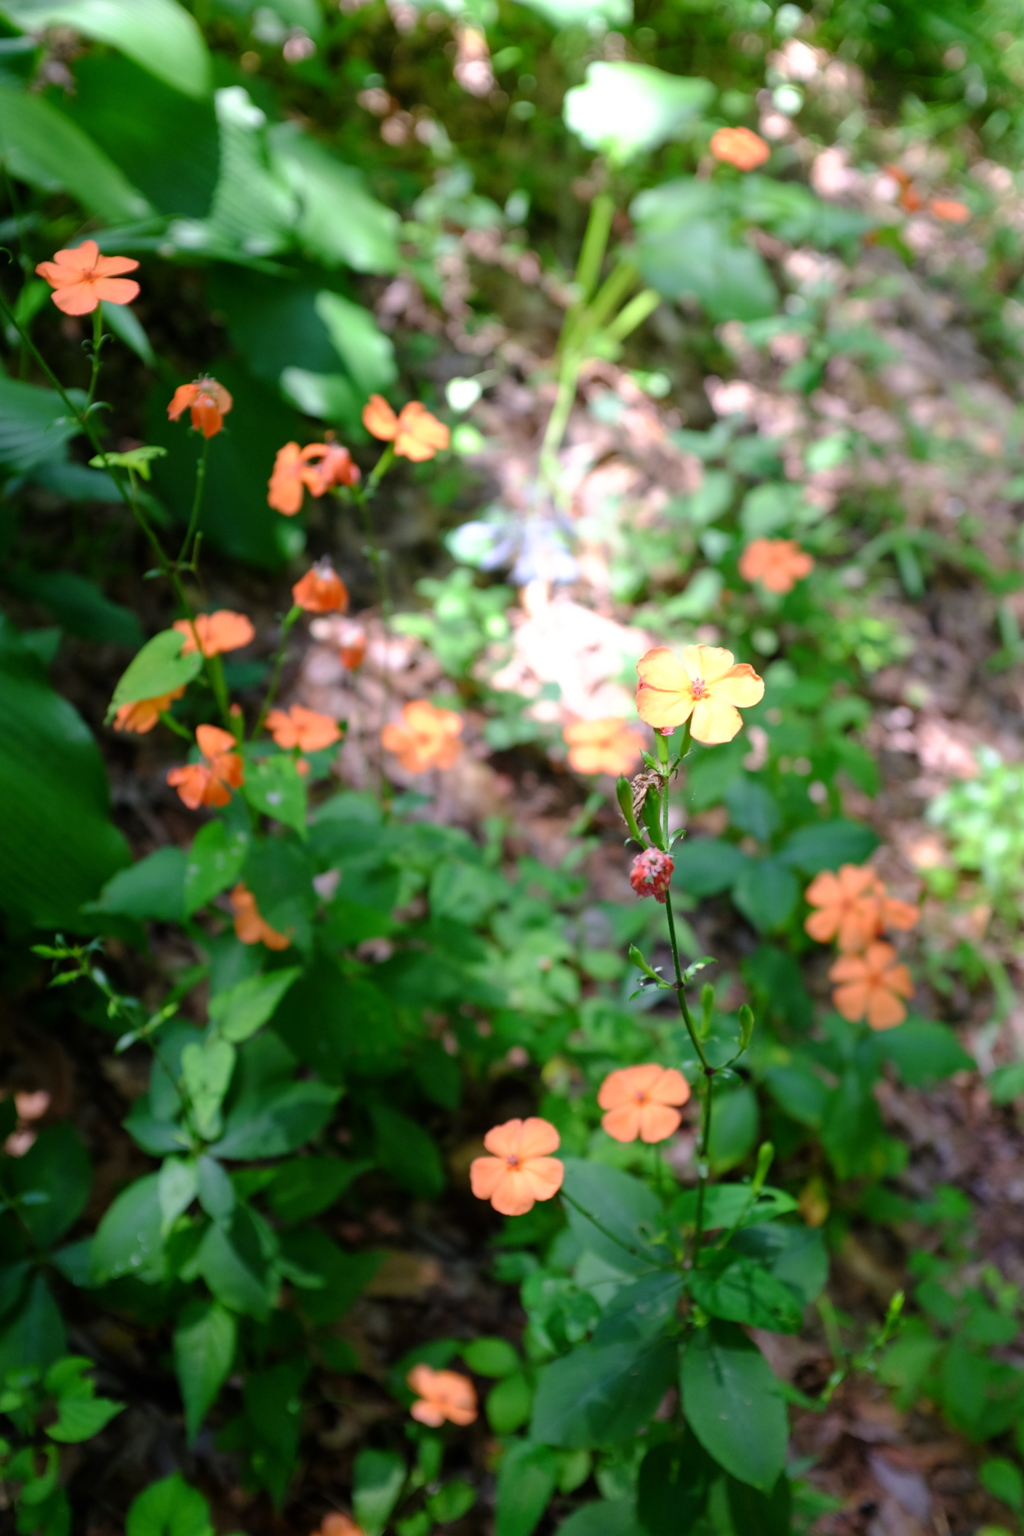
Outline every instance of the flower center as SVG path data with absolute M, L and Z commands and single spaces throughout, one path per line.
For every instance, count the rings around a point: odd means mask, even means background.
M 508 1154 L 505 1158 L 506 1163 L 513 1169 L 518 1167 L 520 1160 L 518 1154 Z
M 637 1090 L 633 1095 L 635 1102 L 639 1105 L 646 1103 L 646 1093 L 641 1090 Z
M 691 681 L 691 692 L 694 699 L 701 699 L 707 694 L 707 685 L 703 679 L 698 677 Z

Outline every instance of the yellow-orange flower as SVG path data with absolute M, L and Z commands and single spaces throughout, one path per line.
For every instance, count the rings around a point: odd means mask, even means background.
M 731 165 L 745 173 L 764 164 L 770 158 L 770 149 L 766 141 L 748 127 L 721 127 L 712 136 L 710 143 L 711 154 L 719 161 Z
M 290 947 L 290 938 L 271 927 L 262 917 L 258 910 L 255 895 L 240 881 L 231 891 L 228 898 L 234 914 L 234 927 L 237 938 L 244 944 L 262 943 L 271 950 L 280 951 Z
M 341 739 L 341 732 L 336 722 L 330 717 L 295 703 L 288 710 L 274 709 L 269 712 L 266 723 L 277 745 L 284 749 L 298 748 L 304 752 L 313 752 L 331 746 Z
M 224 416 L 232 409 L 233 399 L 229 392 L 217 381 L 211 377 L 205 376 L 193 382 L 178 386 L 167 408 L 168 418 L 176 422 L 187 408 L 190 412 L 191 425 L 208 439 L 222 430 Z
M 402 709 L 400 721 L 385 726 L 381 737 L 384 748 L 395 754 L 402 768 L 411 773 L 419 773 L 433 767 L 448 768 L 457 760 L 464 748 L 459 738 L 463 728 L 463 719 L 458 713 L 434 706 L 424 699 L 407 703 Z
M 743 724 L 738 708 L 753 706 L 763 698 L 764 683 L 749 664 L 736 664 L 733 654 L 725 649 L 702 645 L 685 647 L 679 659 L 669 649 L 661 647 L 648 651 L 636 665 L 640 681 L 635 702 L 641 719 L 657 729 L 670 730 L 690 720 L 693 739 L 709 746 L 731 741 Z
M 219 610 L 213 613 L 197 615 L 194 622 L 185 618 L 174 622 L 173 628 L 185 637 L 181 652 L 182 657 L 193 653 L 197 650 L 196 637 L 202 654 L 207 657 L 242 648 L 255 638 L 255 629 L 247 616 L 230 610 Z
M 418 401 L 408 402 L 397 416 L 383 396 L 372 394 L 362 414 L 363 425 L 377 439 L 393 442 L 395 455 L 420 463 L 433 458 L 438 451 L 449 447 L 450 435 L 448 427 L 439 421 Z
M 795 540 L 761 538 L 754 541 L 745 548 L 738 563 L 739 574 L 749 582 L 759 581 L 769 591 L 780 594 L 788 593 L 798 581 L 808 576 L 814 565 L 814 559 L 803 550 Z
M 618 718 L 604 718 L 596 720 L 580 720 L 565 726 L 563 732 L 564 739 L 569 749 L 568 760 L 573 770 L 585 774 L 607 773 L 614 775 L 627 774 L 635 765 L 643 747 L 643 740 L 640 733 Z
M 901 999 L 912 997 L 913 983 L 907 968 L 898 962 L 896 952 L 892 946 L 883 942 L 872 942 L 863 955 L 843 954 L 829 969 L 829 978 L 837 984 L 833 996 L 834 1007 L 850 1023 L 865 1019 L 870 1028 L 877 1030 L 892 1028 L 902 1023 L 906 1016 L 906 1009 Z
M 333 612 L 344 612 L 348 605 L 348 593 L 343 581 L 335 571 L 329 558 L 325 557 L 316 563 L 292 588 L 293 602 L 308 612 L 323 614 Z
M 491 1155 L 474 1159 L 470 1167 L 471 1189 L 476 1198 L 489 1200 L 496 1211 L 509 1216 L 525 1214 L 537 1202 L 553 1198 L 560 1188 L 564 1177 L 564 1166 L 560 1160 L 549 1155 L 558 1149 L 560 1142 L 559 1131 L 549 1122 L 536 1116 L 525 1119 L 515 1118 L 491 1129 L 484 1138 L 484 1146 Z
M 200 725 L 196 732 L 196 740 L 205 761 L 168 770 L 167 783 L 176 789 L 183 803 L 189 808 L 195 810 L 201 805 L 216 807 L 225 805 L 230 801 L 232 789 L 241 785 L 244 777 L 244 766 L 241 756 L 237 752 L 237 741 L 231 733 L 211 725 Z
M 814 878 L 804 894 L 808 903 L 818 909 L 805 919 L 805 931 L 818 942 L 825 943 L 835 940 L 842 952 L 860 952 L 887 927 L 906 930 L 914 926 L 920 915 L 917 906 L 889 897 L 883 883 L 871 867 L 846 864 L 836 873 L 824 870 Z
M 947 198 L 932 198 L 928 204 L 928 209 L 933 216 L 945 222 L 964 224 L 970 221 L 971 213 L 968 207 L 958 200 Z
M 462 1427 L 471 1423 L 477 1418 L 477 1401 L 475 1389 L 471 1380 L 459 1373 L 446 1370 L 436 1370 L 424 1363 L 413 1366 L 406 1377 L 407 1383 L 417 1397 L 410 1409 L 411 1416 L 418 1421 L 432 1427 L 440 1427 L 446 1420 Z
M 130 303 L 139 295 L 140 287 L 137 281 L 125 278 L 123 274 L 138 269 L 139 263 L 133 258 L 100 256 L 97 242 L 89 238 L 76 247 L 57 251 L 52 261 L 40 262 L 35 269 L 54 290 L 51 300 L 65 315 L 79 316 L 93 312 L 101 302 L 123 305 Z
M 678 1107 L 686 1103 L 690 1096 L 690 1086 L 681 1072 L 652 1063 L 615 1070 L 605 1078 L 598 1093 L 598 1104 L 605 1112 L 601 1124 L 608 1135 L 623 1143 L 639 1139 L 648 1144 L 664 1140 L 677 1130 L 682 1118 Z
M 112 726 L 116 730 L 143 734 L 152 730 L 158 722 L 161 713 L 169 709 L 171 703 L 182 696 L 185 690 L 184 685 L 161 696 L 131 702 L 118 707 Z

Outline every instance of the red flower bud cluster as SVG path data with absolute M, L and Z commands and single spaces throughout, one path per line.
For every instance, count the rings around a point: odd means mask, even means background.
M 630 875 L 630 883 L 633 890 L 641 897 L 652 896 L 661 904 L 665 903 L 674 867 L 674 861 L 671 856 L 656 849 L 647 849 L 634 859 Z

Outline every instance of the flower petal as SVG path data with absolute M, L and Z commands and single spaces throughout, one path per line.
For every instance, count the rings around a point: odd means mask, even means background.
M 763 680 L 747 662 L 731 666 L 726 672 L 711 680 L 710 694 L 717 699 L 722 699 L 738 707 L 749 707 L 759 702 L 763 698 L 765 686 Z
M 637 1139 L 640 1133 L 641 1119 L 641 1105 L 634 1101 L 625 1103 L 607 1112 L 602 1119 L 602 1127 L 607 1134 L 617 1141 L 624 1143 L 631 1142 Z
M 718 745 L 731 741 L 742 727 L 742 719 L 736 708 L 730 703 L 718 699 L 711 695 L 697 701 L 694 707 L 691 727 L 693 739 L 705 745 Z
M 518 1150 L 522 1160 L 540 1158 L 557 1150 L 560 1144 L 560 1136 L 554 1125 L 540 1117 L 531 1117 L 523 1121 Z
M 658 1078 L 647 1093 L 653 1103 L 674 1106 L 680 1106 L 686 1103 L 691 1095 L 690 1086 L 683 1074 L 676 1069 L 662 1069 Z
M 848 1022 L 856 1022 L 864 1018 L 868 1010 L 870 990 L 865 981 L 838 987 L 833 994 L 833 1002 L 836 1009 Z
M 682 1117 L 679 1110 L 668 1105 L 651 1102 L 641 1107 L 640 1114 L 640 1138 L 643 1142 L 651 1144 L 665 1140 L 677 1130 L 681 1122 Z
M 470 1164 L 470 1181 L 472 1193 L 479 1199 L 490 1200 L 504 1177 L 508 1171 L 509 1165 L 502 1157 L 478 1157 Z
M 875 1030 L 884 1030 L 898 1026 L 906 1017 L 907 1010 L 894 993 L 883 987 L 877 987 L 871 991 L 867 1004 L 866 1016 L 869 1027 Z

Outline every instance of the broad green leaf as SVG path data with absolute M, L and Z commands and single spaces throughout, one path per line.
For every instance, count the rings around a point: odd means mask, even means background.
M 558 1526 L 554 1536 L 643 1536 L 638 1522 L 633 1499 L 615 1499 L 589 1503 L 577 1510 Z
M 531 1416 L 533 1401 L 533 1390 L 524 1372 L 518 1371 L 505 1377 L 489 1392 L 486 1401 L 486 1413 L 489 1424 L 496 1434 L 505 1435 L 513 1433 L 527 1423 Z
M 94 582 L 72 571 L 27 572 L 11 572 L 9 583 L 19 594 L 41 604 L 67 632 L 84 639 L 133 648 L 140 646 L 143 638 L 137 619 L 130 609 L 108 599 Z
M 229 1223 L 236 1209 L 236 1198 L 234 1186 L 227 1172 L 217 1160 L 206 1154 L 201 1154 L 196 1162 L 197 1180 L 197 1195 L 202 1209 L 214 1220 L 222 1225 Z
M 878 845 L 878 837 L 872 828 L 864 824 L 840 818 L 798 828 L 786 841 L 779 853 L 780 860 L 797 868 L 804 874 L 813 875 L 823 870 L 838 870 L 842 864 L 863 864 Z
M 553 26 L 560 28 L 579 26 L 589 27 L 593 21 L 603 21 L 613 27 L 629 25 L 633 20 L 633 0 L 518 0 L 521 4 L 540 15 Z
M 667 1251 L 657 1247 L 651 1240 L 666 1223 L 660 1203 L 652 1191 L 639 1180 L 615 1168 L 570 1157 L 563 1159 L 565 1171 L 563 1190 L 572 1199 L 565 1203 L 570 1226 L 585 1248 L 623 1272 L 649 1271 L 653 1259 L 667 1256 Z
M 250 840 L 248 833 L 241 829 L 229 829 L 222 820 L 211 820 L 198 832 L 189 851 L 184 878 L 184 910 L 187 918 L 223 890 L 237 882 L 249 850 Z
M 378 1251 L 344 1252 L 320 1227 L 306 1226 L 281 1233 L 281 1250 L 290 1272 L 305 1276 L 308 1284 L 297 1287 L 295 1297 L 296 1306 L 308 1322 L 317 1327 L 331 1325 L 350 1308 L 381 1265 L 385 1255 Z M 311 1286 L 307 1281 L 318 1281 Z
M 441 1524 L 451 1523 L 459 1519 L 471 1509 L 476 1502 L 477 1494 L 473 1486 L 462 1479 L 454 1479 L 442 1485 L 435 1493 L 428 1494 L 425 1504 L 426 1511 L 432 1519 Z
M 252 840 L 241 877 L 255 897 L 260 914 L 275 930 L 288 936 L 299 949 L 309 948 L 312 936 L 311 923 L 316 909 L 316 895 L 312 884 L 313 868 L 302 846 L 292 838 L 271 837 Z
M 84 208 L 110 222 L 130 222 L 148 217 L 152 211 L 146 199 L 130 185 L 118 168 L 87 136 L 45 98 L 0 81 L 0 155 L 6 163 L 9 174 L 49 193 L 60 189 L 71 193 Z M 2 10 L 10 16 L 12 7 L 5 4 Z
M 243 790 L 246 799 L 253 808 L 293 829 L 301 838 L 306 836 L 307 791 L 305 781 L 298 773 L 295 760 L 289 755 L 282 754 L 247 764 Z
M 470 1370 L 485 1377 L 507 1377 L 520 1369 L 520 1361 L 516 1349 L 506 1339 L 495 1337 L 480 1337 L 463 1347 L 462 1356 Z
M 425 1199 L 435 1199 L 444 1188 L 445 1178 L 441 1157 L 433 1137 L 419 1124 L 389 1105 L 376 1102 L 369 1106 L 375 1133 L 374 1153 L 377 1163 L 405 1188 Z
M 667 1441 L 650 1449 L 641 1462 L 637 1482 L 637 1512 L 640 1525 L 647 1536 L 676 1536 L 694 1526 L 705 1505 L 712 1465 L 698 1442 L 687 1430 L 684 1437 Z
M 230 1042 L 240 1043 L 248 1039 L 272 1017 L 281 999 L 302 972 L 298 966 L 246 978 L 233 987 L 210 998 L 209 1014 L 220 1035 Z
M 714 1109 L 709 1146 L 710 1162 L 715 1173 L 720 1174 L 741 1163 L 753 1149 L 758 1137 L 760 1112 L 756 1094 L 748 1084 L 726 1087 L 716 1082 L 714 1090 Z
M 757 1197 L 752 1199 L 749 1184 L 734 1183 L 710 1186 L 706 1191 L 704 1207 L 704 1226 L 708 1232 L 732 1227 L 739 1221 L 745 1226 L 768 1221 L 797 1209 L 797 1202 L 786 1192 L 769 1187 L 763 1188 Z M 691 1224 L 695 1221 L 698 1195 L 696 1190 L 687 1190 L 678 1197 L 672 1207 L 673 1220 L 681 1224 Z
M 261 1484 L 268 1489 L 276 1505 L 280 1506 L 295 1466 L 302 1426 L 302 1386 L 311 1366 L 309 1360 L 302 1356 L 251 1374 L 244 1389 L 246 1427 L 252 1465 Z
M 184 915 L 183 903 L 184 883 L 187 860 L 184 851 L 173 845 L 158 850 L 118 873 L 106 883 L 97 901 L 89 904 L 88 909 L 143 920 L 150 919 L 168 922 L 181 922 Z
M 251 1211 L 239 1205 L 229 1229 L 214 1223 L 208 1228 L 195 1254 L 183 1276 L 203 1278 L 216 1299 L 231 1311 L 250 1315 L 260 1320 L 267 1319 L 278 1290 L 277 1274 L 270 1263 L 264 1240 L 269 1231 L 264 1224 L 258 1225 Z
M 193 1442 L 207 1412 L 214 1402 L 231 1368 L 235 1350 L 237 1328 L 235 1316 L 217 1301 L 190 1303 L 184 1310 L 174 1334 L 175 1367 L 182 1393 L 188 1438 Z
M 559 1480 L 559 1459 L 550 1447 L 526 1441 L 513 1441 L 502 1458 L 498 1469 L 495 1524 L 495 1536 L 532 1536 L 550 1501 Z
M 158 1174 L 150 1174 L 136 1181 L 118 1195 L 103 1216 L 93 1240 L 90 1258 L 92 1281 L 97 1285 L 129 1275 L 150 1283 L 162 1279 L 164 1271 L 164 1258 Z
M 213 1536 L 213 1529 L 206 1501 L 202 1494 L 188 1485 L 179 1472 L 150 1485 L 137 1496 L 129 1508 L 126 1519 L 126 1536 Z
M 692 299 L 698 301 L 712 321 L 760 319 L 775 312 L 779 297 L 764 260 L 756 250 L 734 235 L 723 221 L 706 219 L 692 221 L 673 229 L 640 229 L 634 259 L 645 284 L 672 300 Z
M 672 75 L 647 65 L 619 62 L 594 62 L 587 67 L 585 83 L 566 92 L 563 112 L 565 122 L 587 148 L 599 150 L 620 165 L 667 142 L 685 135 L 714 97 L 714 88 L 708 80 Z
M 371 312 L 336 293 L 324 290 L 317 295 L 316 308 L 328 331 L 330 338 L 355 386 L 365 399 L 370 393 L 386 391 L 398 378 L 392 341 L 379 328 Z
M 80 431 L 78 422 L 60 395 L 54 391 L 14 380 L 0 373 L 0 465 L 21 474 L 46 460 L 57 459 L 62 453 L 64 444 Z M 80 409 L 86 402 L 81 390 L 71 390 L 70 397 Z
M 7 1162 L 6 1181 L 11 1193 L 21 1197 L 19 1216 L 35 1243 L 42 1248 L 48 1248 L 69 1228 L 82 1212 L 87 1202 L 92 1181 L 92 1168 L 81 1138 L 69 1122 L 44 1128 L 25 1156 Z
M 368 1161 L 349 1162 L 332 1156 L 313 1156 L 297 1159 L 279 1166 L 265 1191 L 270 1209 L 279 1222 L 288 1225 L 309 1220 L 334 1204 L 357 1177 L 374 1165 Z
M 738 1257 L 717 1273 L 702 1271 L 691 1275 L 690 1290 L 693 1298 L 710 1316 L 754 1327 L 789 1333 L 798 1331 L 802 1321 L 803 1307 L 791 1288 L 775 1277 L 754 1258 Z
M 361 272 L 388 273 L 397 269 L 399 219 L 395 212 L 370 196 L 358 171 L 337 161 L 323 146 L 290 121 L 272 127 L 267 134 L 272 164 L 283 182 L 294 192 L 300 209 L 294 227 L 301 245 L 330 269 L 341 263 Z
M 396 1452 L 368 1449 L 364 1449 L 356 1456 L 353 1468 L 353 1509 L 356 1521 L 367 1536 L 381 1536 L 398 1501 L 406 1478 L 406 1463 Z
M 763 1222 L 745 1227 L 731 1238 L 730 1247 L 754 1258 L 776 1279 L 788 1286 L 805 1306 L 813 1304 L 821 1293 L 828 1279 L 829 1265 L 828 1252 L 821 1232 L 807 1227 L 773 1222 Z
M 50 1438 L 62 1443 L 77 1443 L 91 1438 L 124 1409 L 125 1404 L 101 1397 L 83 1397 L 75 1396 L 58 1401 L 58 1419 L 45 1430 Z
M 230 1084 L 236 1061 L 236 1048 L 228 1041 L 210 1037 L 202 1045 L 188 1044 L 182 1052 L 181 1063 L 185 1091 L 191 1104 L 197 1130 L 205 1138 L 210 1139 L 218 1135 L 221 1125 L 220 1108 Z
M 339 373 L 321 373 L 289 365 L 282 370 L 280 381 L 281 390 L 287 401 L 303 414 L 341 425 L 351 431 L 356 428 L 364 402 L 354 384 L 346 375 Z
M 11 21 L 29 31 L 61 25 L 122 50 L 144 68 L 188 96 L 201 97 L 208 94 L 211 87 L 211 62 L 198 24 L 176 0 L 4 0 L 0 9 Z
M 266 1085 L 245 1094 L 230 1106 L 225 1118 L 223 1136 L 208 1150 L 220 1159 L 239 1160 L 279 1156 L 294 1151 L 317 1134 L 323 1127 L 340 1095 L 340 1090 L 315 1080 Z
M 634 1437 L 650 1419 L 673 1378 L 678 1356 L 674 1344 L 661 1340 L 652 1345 L 638 1345 L 636 1341 L 625 1341 L 600 1348 L 586 1342 L 543 1368 L 539 1374 L 530 1436 L 539 1442 L 569 1448 L 587 1448 L 620 1443 Z
M 753 774 L 741 773 L 731 780 L 725 791 L 724 800 L 734 827 L 766 844 L 781 823 L 781 808 L 775 796 Z
M 401 1037 L 395 1022 L 392 1001 L 377 985 L 364 979 L 344 977 L 336 965 L 325 956 L 318 956 L 285 996 L 274 1017 L 273 1028 L 295 1054 L 327 1081 L 343 1083 L 350 1073 L 389 1075 L 394 1069 L 395 1053 L 401 1051 Z
M 202 671 L 203 659 L 197 649 L 184 657 L 181 653 L 187 639 L 181 632 L 171 629 L 159 633 L 146 643 L 134 658 L 117 683 L 108 711 L 108 720 L 122 704 L 159 697 L 186 685 Z
M 675 884 L 691 895 L 699 897 L 716 894 L 728 890 L 749 863 L 749 857 L 734 844 L 711 838 L 686 838 L 673 852 L 675 867 L 673 879 Z
M 6 1317 L 0 1330 L 0 1380 L 13 1371 L 43 1369 L 67 1353 L 66 1333 L 60 1312 L 43 1274 L 36 1273 L 19 1309 Z
M 770 1494 L 785 1464 L 787 1440 L 787 1417 L 780 1385 L 757 1347 L 736 1324 L 715 1322 L 691 1335 L 683 1354 L 680 1380 L 685 1418 L 702 1446 L 717 1463 L 739 1480 Z
M 959 1071 L 977 1071 L 977 1062 L 962 1047 L 950 1026 L 909 1017 L 901 1026 L 875 1034 L 873 1043 L 878 1056 L 893 1063 L 905 1083 L 913 1087 L 923 1087 L 948 1077 Z
M 158 1195 L 161 1217 L 161 1229 L 165 1236 L 177 1219 L 191 1204 L 197 1193 L 198 1179 L 195 1161 L 190 1158 L 166 1157 L 159 1171 Z
M 230 85 L 215 91 L 215 107 L 220 130 L 221 168 L 210 217 L 204 224 L 193 224 L 185 232 L 172 224 L 171 237 L 187 235 L 186 244 L 227 254 L 233 251 L 250 256 L 265 256 L 289 247 L 299 202 L 279 171 L 269 163 L 265 131 L 266 116 L 242 85 Z
M 774 932 L 784 927 L 795 909 L 800 897 L 800 887 L 791 869 L 774 856 L 761 859 L 751 859 L 739 874 L 732 888 L 732 900 L 739 909 L 760 932 Z

